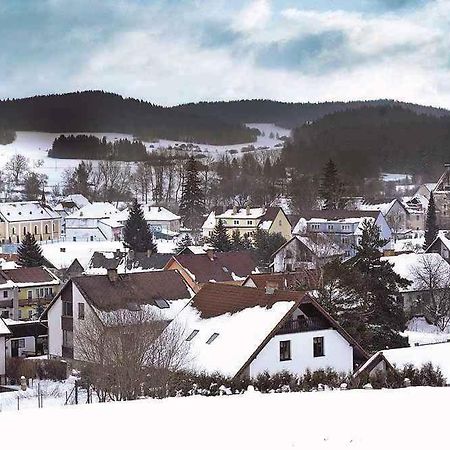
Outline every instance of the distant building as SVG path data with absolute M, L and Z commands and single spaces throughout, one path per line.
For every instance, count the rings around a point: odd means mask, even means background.
M 436 206 L 439 227 L 442 229 L 450 230 L 450 164 L 445 164 L 445 170 L 444 172 L 438 181 L 434 190 L 433 189 L 433 194 Z
M 270 233 L 280 233 L 287 239 L 291 239 L 291 225 L 288 218 L 281 207 L 239 208 L 235 207 L 220 214 L 211 213 L 207 218 L 203 225 L 202 230 L 205 237 L 210 237 L 215 226 L 221 220 L 229 235 L 237 230 L 241 236 L 245 235 L 250 236 L 254 235 L 258 229 L 262 229 Z
M 37 241 L 59 239 L 61 235 L 61 216 L 48 205 L 37 201 L 31 201 L 29 202 L 20 202 L 0 203 L 0 239 L 1 243 L 17 243 L 21 242 L 27 233 L 31 233 Z
M 287 371 L 296 375 L 303 375 L 307 369 L 312 371 L 330 368 L 338 372 L 348 373 L 367 360 L 368 356 L 358 343 L 313 299 L 303 292 L 280 290 L 269 290 L 207 282 L 163 333 L 170 333 L 171 328 L 183 324 L 185 329 L 184 335 L 190 344 L 190 356 L 192 360 L 192 370 L 211 374 L 216 373 L 235 378 L 243 376 L 255 377 L 265 372 L 272 374 Z
M 444 230 L 440 230 L 437 237 L 426 251 L 428 253 L 437 253 L 449 263 L 450 263 L 450 231 Z

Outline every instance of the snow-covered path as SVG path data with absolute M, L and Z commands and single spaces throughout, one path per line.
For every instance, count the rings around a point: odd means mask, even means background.
M 447 406 L 450 401 L 450 388 L 407 388 L 395 390 L 364 390 L 282 394 L 268 394 L 248 393 L 241 396 L 172 398 L 163 400 L 143 400 L 131 402 L 85 405 L 1 413 L 2 435 L 2 446 L 15 445 L 23 438 L 30 442 L 32 432 L 26 439 L 22 432 L 24 424 L 42 423 L 47 425 L 39 433 L 39 440 L 47 450 L 93 448 L 97 444 L 109 450 L 130 448 L 205 449 L 236 449 L 279 450 L 296 448 L 316 450 L 325 449 L 344 449 L 367 450 L 383 448 L 395 450 L 402 449 L 448 448 L 448 421 Z

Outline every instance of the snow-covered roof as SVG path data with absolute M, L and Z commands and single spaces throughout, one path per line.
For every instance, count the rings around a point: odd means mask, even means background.
M 297 235 L 294 237 L 305 245 L 309 250 L 320 258 L 323 257 L 328 257 L 342 255 L 346 252 L 337 244 L 324 233 L 317 233 L 314 237 L 310 236 L 301 236 Z
M 393 266 L 393 270 L 400 276 L 412 282 L 408 287 L 401 289 L 405 292 L 423 290 L 423 287 L 418 279 L 417 272 L 422 271 L 424 267 L 436 268 L 441 274 L 443 280 L 446 278 L 449 283 L 450 281 L 450 265 L 444 260 L 440 254 L 434 253 L 407 253 L 395 256 L 383 257 L 382 260 L 390 262 Z
M 368 203 L 362 204 L 359 207 L 360 210 L 372 210 L 370 211 L 376 210 L 380 211 L 385 217 L 393 206 L 398 200 L 394 199 L 394 200 L 385 203 L 369 204 Z
M 257 219 L 261 217 L 265 214 L 265 208 L 261 207 L 256 208 L 241 208 L 236 210 L 236 212 L 232 209 L 228 209 L 222 214 L 216 216 L 217 219 Z
M 210 212 L 203 224 L 202 227 L 202 229 L 214 229 L 214 228 L 216 224 L 216 215 L 214 211 Z
M 4 335 L 8 335 L 11 334 L 11 333 L 8 327 L 5 322 L 5 320 L 0 317 L 0 336 Z
M 431 192 L 436 188 L 438 183 L 425 183 L 424 186 L 426 186 L 429 191 Z
M 5 221 L 10 222 L 33 221 L 40 220 L 59 219 L 62 217 L 48 205 L 41 205 L 41 203 L 37 201 L 28 201 L 26 202 L 18 202 L 0 203 L 0 216 L 2 216 Z
M 178 220 L 181 218 L 177 215 L 165 208 L 160 206 L 153 206 L 145 204 L 141 206 L 144 214 L 145 221 L 149 222 L 153 221 L 158 222 L 168 222 Z M 119 213 L 116 218 L 117 220 L 122 221 L 127 221 L 129 214 L 129 209 L 127 208 Z
M 109 218 L 118 214 L 119 214 L 119 210 L 115 206 L 110 203 L 106 202 L 94 202 L 86 205 L 77 211 L 67 217 L 67 219 L 80 219 L 78 218 L 87 219 L 98 219 Z
M 100 220 L 99 222 L 106 225 L 107 226 L 113 228 L 120 228 L 124 226 L 123 223 L 122 223 L 117 220 L 116 221 L 116 216 L 115 216 L 111 218 L 105 218 Z
M 171 327 L 178 327 L 183 330 L 184 336 L 188 339 L 195 334 L 189 341 L 192 369 L 209 373 L 217 372 L 229 376 L 235 376 L 239 370 L 243 367 L 258 348 L 296 303 L 291 293 L 287 291 L 285 299 L 279 292 L 273 302 L 245 303 L 237 310 L 232 302 L 234 291 L 239 291 L 244 299 L 247 295 L 260 296 L 264 301 L 264 296 L 269 297 L 263 290 L 238 286 L 223 285 L 211 283 L 206 285 L 180 313 L 168 328 L 169 333 Z M 229 303 L 221 313 L 217 314 L 203 308 L 199 297 L 206 297 L 210 307 L 214 309 L 214 302 L 218 300 L 218 292 L 226 296 Z M 301 293 L 296 293 L 297 297 L 301 297 Z

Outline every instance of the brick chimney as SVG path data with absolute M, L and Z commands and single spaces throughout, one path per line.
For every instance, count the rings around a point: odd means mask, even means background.
M 208 258 L 212 261 L 214 260 L 214 250 L 209 248 L 209 249 L 206 250 L 206 254 Z
M 246 207 L 246 215 L 250 215 L 250 207 L 248 204 Z
M 107 273 L 108 279 L 112 282 L 117 282 L 119 278 L 117 269 L 109 268 L 107 269 Z
M 237 206 L 233 206 L 233 214 L 236 214 L 237 212 Z

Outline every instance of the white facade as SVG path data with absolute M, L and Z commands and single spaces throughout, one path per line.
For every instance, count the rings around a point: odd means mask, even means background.
M 59 295 L 57 299 L 48 311 L 47 317 L 48 319 L 48 349 L 49 355 L 58 356 L 62 356 L 62 344 L 63 336 L 61 324 L 62 310 L 62 303 L 61 298 Z
M 256 377 L 257 375 L 266 371 L 273 374 L 286 370 L 291 373 L 300 375 L 304 374 L 306 370 L 315 371 L 321 369 L 331 368 L 337 372 L 349 373 L 353 371 L 353 348 L 335 329 L 326 329 L 325 330 L 311 331 L 277 335 L 271 339 L 257 356 L 250 364 L 250 377 Z M 324 344 L 324 356 L 313 357 L 313 339 L 317 337 L 322 337 Z M 290 341 L 291 359 L 283 361 L 280 360 L 280 341 Z
M 12 357 L 12 351 L 13 341 L 17 345 L 18 357 L 24 357 L 30 354 L 34 354 L 36 350 L 35 341 L 34 336 L 25 336 L 27 337 L 13 338 L 7 340 L 5 349 L 7 358 Z
M 0 336 L 0 383 L 5 375 L 6 370 L 5 365 L 6 364 L 5 359 L 6 354 L 5 347 L 5 338 L 4 336 Z

